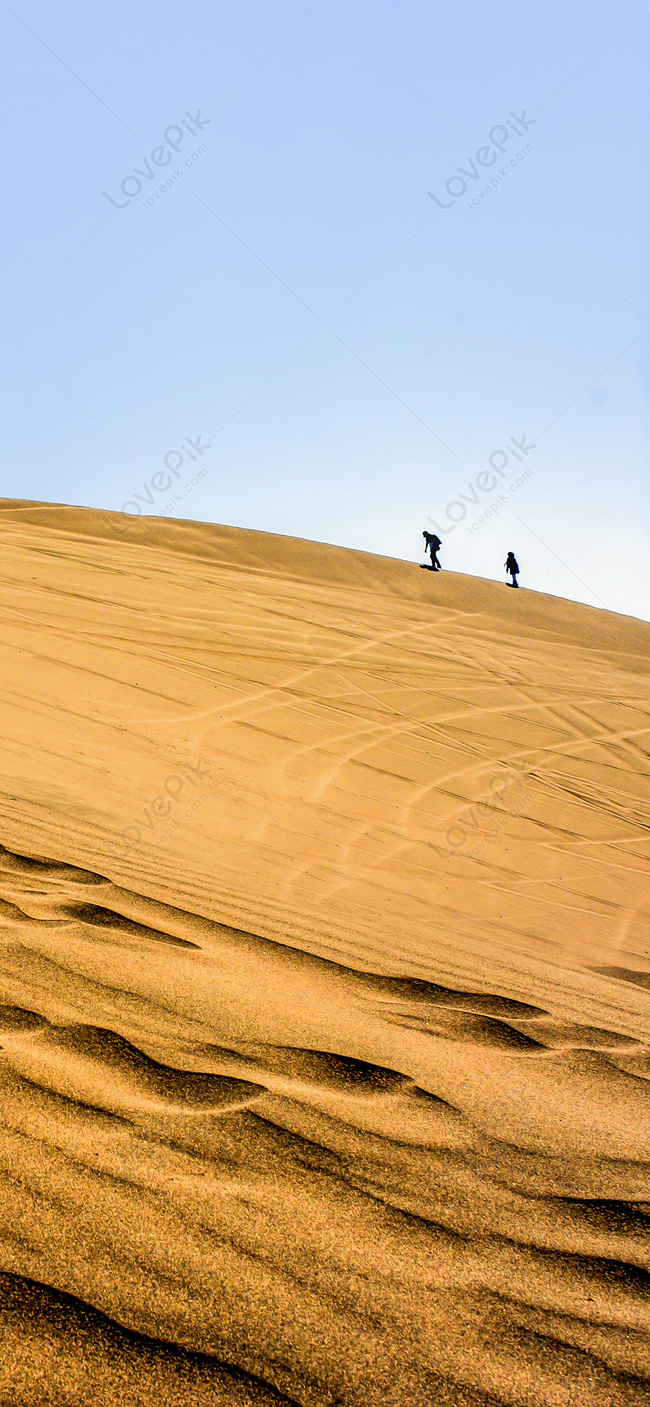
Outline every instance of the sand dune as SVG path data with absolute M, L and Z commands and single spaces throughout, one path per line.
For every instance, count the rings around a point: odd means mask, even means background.
M 650 1402 L 650 901 L 648 897 L 649 625 L 556 599 L 336 548 L 208 525 L 129 519 L 89 510 L 5 502 L 0 511 L 6 556 L 2 635 L 2 822 L 0 830 L 0 1321 L 0 1404 L 249 1404 L 504 1404 L 613 1406 Z

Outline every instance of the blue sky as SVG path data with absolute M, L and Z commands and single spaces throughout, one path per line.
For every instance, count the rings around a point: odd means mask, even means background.
M 519 557 L 522 585 L 650 619 L 647 488 L 649 366 L 647 339 L 649 9 L 602 0 L 492 3 L 344 0 L 338 6 L 268 0 L 186 5 L 18 1 L 2 14 L 5 191 L 2 494 L 228 523 L 341 544 L 419 562 L 422 529 L 440 525 L 443 567 L 502 580 L 507 549 Z

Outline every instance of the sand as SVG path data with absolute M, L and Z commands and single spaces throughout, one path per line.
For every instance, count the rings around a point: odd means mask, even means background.
M 534 592 L 342 549 L 243 530 L 1 500 L 4 581 L 2 595 L 0 902 L 0 1404 L 161 1404 L 343 1404 L 347 1407 L 504 1404 L 597 1407 L 650 1403 L 650 934 L 648 765 L 650 625 Z

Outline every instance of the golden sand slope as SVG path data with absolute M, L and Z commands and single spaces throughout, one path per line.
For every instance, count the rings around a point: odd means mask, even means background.
M 334 548 L 232 529 L 6 501 L 0 508 L 3 549 L 0 885 L 0 1404 L 343 1404 L 347 1407 L 503 1403 L 540 1407 L 613 1407 L 650 1402 L 650 906 L 647 857 L 650 626 L 537 594 Z

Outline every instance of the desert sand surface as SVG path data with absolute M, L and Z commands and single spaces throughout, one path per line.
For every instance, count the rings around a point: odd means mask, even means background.
M 648 761 L 650 625 L 534 592 L 343 549 L 231 528 L 3 500 L 0 897 L 0 1403 L 196 1407 L 223 1404 L 595 1407 L 650 1403 L 650 937 Z

